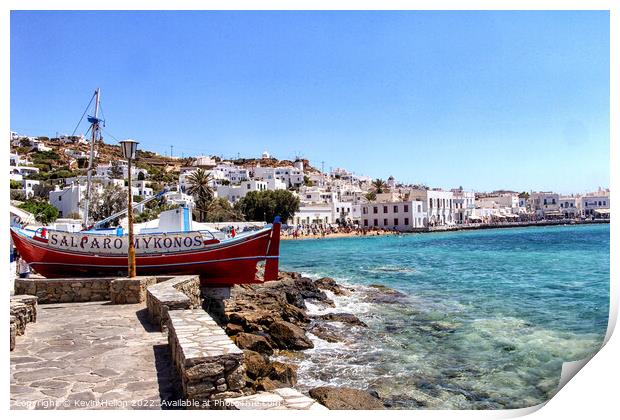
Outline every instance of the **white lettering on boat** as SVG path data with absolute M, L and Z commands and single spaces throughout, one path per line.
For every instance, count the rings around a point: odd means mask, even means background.
M 54 232 L 49 232 L 49 236 L 48 245 L 53 248 L 66 250 L 97 253 L 101 251 L 106 254 L 118 255 L 127 254 L 128 246 L 128 236 L 119 237 L 82 233 Z M 138 255 L 167 251 L 171 252 L 196 250 L 204 248 L 203 239 L 202 235 L 195 232 L 185 234 L 181 233 L 175 234 L 145 235 L 136 235 L 134 239 L 134 246 Z

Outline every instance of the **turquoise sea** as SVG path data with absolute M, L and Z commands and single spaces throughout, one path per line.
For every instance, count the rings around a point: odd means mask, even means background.
M 548 400 L 556 392 L 562 362 L 580 359 L 598 351 L 607 328 L 610 278 L 609 225 L 582 225 L 507 229 L 294 241 L 283 241 L 281 251 L 281 269 L 299 271 L 312 278 L 328 276 L 354 289 L 350 296 L 333 296 L 336 307 L 309 304 L 309 311 L 318 314 L 328 312 L 352 312 L 368 324 L 368 328 L 344 326 L 335 322 L 333 328 L 345 338 L 344 342 L 329 343 L 313 336 L 315 347 L 296 360 L 299 366 L 299 386 L 307 388 L 327 384 L 373 389 L 393 408 L 514 408 L 530 406 Z M 383 285 L 402 293 L 385 293 L 372 285 Z

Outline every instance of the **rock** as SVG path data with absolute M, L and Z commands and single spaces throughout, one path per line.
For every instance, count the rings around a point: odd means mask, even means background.
M 288 386 L 287 385 L 271 379 L 269 378 L 262 378 L 256 382 L 255 387 L 257 391 L 269 391 L 280 388 L 285 388 Z
M 340 342 L 341 340 L 339 336 L 336 333 L 321 325 L 315 325 L 308 331 L 315 335 L 319 338 L 331 343 Z
M 321 289 L 328 290 L 332 292 L 336 295 L 347 295 L 349 294 L 347 290 L 338 285 L 334 279 L 329 277 L 324 277 L 314 281 L 314 285 Z
M 298 291 L 294 290 L 285 290 L 284 292 L 288 303 L 292 305 L 301 309 L 306 309 L 306 307 L 303 296 Z
M 273 380 L 284 384 L 289 387 L 294 386 L 297 382 L 297 366 L 290 364 L 275 361 L 271 363 L 269 372 L 268 377 Z
M 240 325 L 229 323 L 228 323 L 225 328 L 226 333 L 230 336 L 232 336 L 244 331 L 243 327 Z
M 263 354 L 269 355 L 273 354 L 273 349 L 272 347 L 265 337 L 259 335 L 246 333 L 242 332 L 237 334 L 234 338 L 235 342 L 239 348 L 244 349 L 251 350 Z
M 254 379 L 267 376 L 270 370 L 269 358 L 266 356 L 254 351 L 250 350 L 244 350 L 244 364 L 247 374 L 249 378 Z
M 298 350 L 313 348 L 314 346 L 310 339 L 305 334 L 304 330 L 294 324 L 284 321 L 276 321 L 270 326 L 269 333 L 274 343 L 281 349 Z
M 317 318 L 325 321 L 340 322 L 352 325 L 367 327 L 367 325 L 356 316 L 352 314 L 346 313 L 329 313 L 322 315 L 318 316 Z
M 340 387 L 318 387 L 310 390 L 309 393 L 312 398 L 329 409 L 336 410 L 380 410 L 385 408 L 383 404 L 379 399 L 365 391 L 350 388 Z
M 370 302 L 377 303 L 396 303 L 401 302 L 409 296 L 403 293 L 383 285 L 376 284 L 372 284 L 369 286 L 370 290 L 368 292 L 367 298 Z
M 304 299 L 312 299 L 320 301 L 331 301 L 323 291 L 319 289 L 311 279 L 306 277 L 302 277 L 294 280 L 294 285 L 297 289 Z

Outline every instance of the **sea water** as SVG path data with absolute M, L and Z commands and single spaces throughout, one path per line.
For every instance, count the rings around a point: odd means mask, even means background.
M 562 362 L 585 358 L 600 349 L 607 327 L 609 302 L 609 224 L 523 228 L 293 241 L 284 241 L 281 246 L 281 269 L 299 271 L 310 277 L 328 276 L 355 290 L 348 296 L 333 296 L 336 308 L 309 303 L 310 313 L 352 312 L 367 324 L 368 328 L 336 325 L 343 341 L 331 344 L 312 335 L 315 347 L 293 361 L 299 365 L 299 387 L 307 389 L 322 385 L 346 386 L 374 390 L 393 408 L 439 408 L 466 409 L 527 407 L 547 400 L 556 393 Z M 402 294 L 384 294 L 376 285 L 388 286 Z

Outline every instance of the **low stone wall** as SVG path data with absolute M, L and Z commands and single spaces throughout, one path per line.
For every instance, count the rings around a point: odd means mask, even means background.
M 198 275 L 193 276 L 180 276 L 169 278 L 160 278 L 157 280 L 165 280 L 146 288 L 146 299 L 147 309 L 151 322 L 155 325 L 159 325 L 163 331 L 167 328 L 168 314 L 168 310 L 193 309 L 201 306 L 200 289 L 200 280 Z
M 156 284 L 157 280 L 155 277 L 135 277 L 133 278 L 116 278 L 110 282 L 110 301 L 114 304 L 131 304 L 143 302 L 146 300 L 147 292 L 147 287 Z
M 26 294 L 36 296 L 39 304 L 54 303 L 80 302 L 97 301 L 105 301 L 110 300 L 110 283 L 115 278 L 74 278 L 52 279 L 42 279 L 38 278 L 34 279 L 15 279 L 15 284 L 14 289 L 16 295 Z
M 171 356 L 182 383 L 183 398 L 192 401 L 203 401 L 222 400 L 242 396 L 242 389 L 245 385 L 245 371 L 243 365 L 243 353 L 203 309 L 173 310 L 168 312 L 168 340 L 171 351 Z
M 10 300 L 10 351 L 14 350 L 15 346 L 15 337 L 18 335 L 23 335 L 25 331 L 27 323 L 36 322 L 37 314 L 37 297 L 32 295 L 19 295 L 17 296 L 12 296 Z

